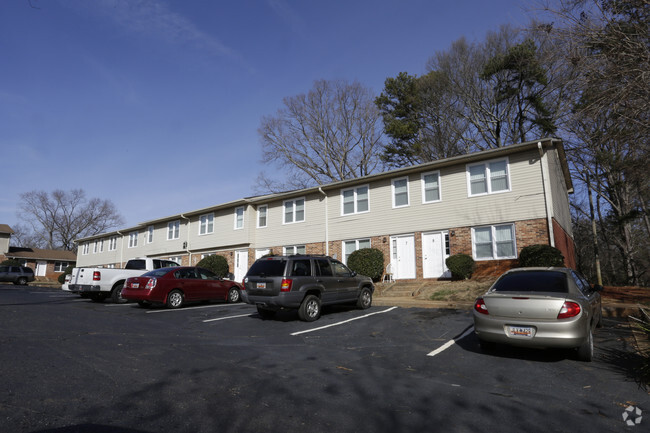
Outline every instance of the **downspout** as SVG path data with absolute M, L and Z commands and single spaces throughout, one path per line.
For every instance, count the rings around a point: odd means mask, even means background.
M 318 189 L 321 194 L 325 197 L 325 255 L 329 256 L 329 237 L 328 216 L 328 198 L 327 194 L 323 191 L 321 187 L 319 185 Z
M 187 236 L 185 244 L 185 251 L 188 255 L 188 266 L 192 266 L 192 254 L 189 248 L 190 225 L 190 219 L 183 214 L 180 214 L 180 217 L 186 220 L 187 220 Z
M 547 220 L 547 224 L 548 228 L 550 245 L 555 248 L 554 233 L 552 217 L 551 197 L 549 195 L 549 188 L 547 188 L 547 179 L 549 178 L 547 165 L 545 163 L 543 147 L 541 140 L 537 143 L 540 156 L 540 163 L 542 178 L 542 183 L 545 202 Z
M 118 231 L 117 230 L 117 234 L 121 236 L 121 240 L 120 255 L 120 266 L 123 266 L 123 258 L 124 240 L 124 235 L 122 232 Z

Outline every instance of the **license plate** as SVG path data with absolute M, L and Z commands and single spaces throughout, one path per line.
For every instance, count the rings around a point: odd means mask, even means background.
M 139 283 L 133 283 L 132 282 L 131 287 L 135 289 L 139 288 Z
M 266 289 L 266 282 L 259 282 L 256 284 L 256 288 L 259 289 Z
M 522 338 L 532 338 L 533 336 L 533 329 L 532 327 L 510 326 L 509 329 L 509 334 L 511 337 Z

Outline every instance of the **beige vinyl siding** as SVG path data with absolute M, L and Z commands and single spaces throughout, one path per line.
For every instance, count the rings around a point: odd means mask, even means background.
M 545 151 L 548 158 L 550 180 L 552 195 L 552 201 L 553 215 L 557 221 L 570 236 L 572 236 L 572 227 L 570 211 L 569 198 L 564 177 L 556 148 Z
M 229 208 L 219 209 L 191 217 L 190 239 L 188 248 L 192 251 L 208 249 L 221 248 L 228 246 L 239 246 L 244 245 L 248 246 L 249 239 L 248 228 L 255 222 L 250 211 L 251 206 L 243 205 L 239 205 Z M 214 229 L 212 233 L 199 235 L 200 221 L 200 216 L 209 213 L 214 213 L 213 225 Z M 242 229 L 235 229 L 235 209 L 244 207 L 244 224 Z

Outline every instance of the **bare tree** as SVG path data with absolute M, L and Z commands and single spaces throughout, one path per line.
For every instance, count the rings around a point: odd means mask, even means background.
M 380 167 L 381 132 L 379 128 L 380 117 L 370 90 L 356 82 L 332 81 L 321 80 L 315 82 L 313 88 L 306 94 L 283 98 L 284 106 L 273 116 L 264 117 L 258 130 L 261 137 L 263 150 L 263 162 L 269 164 L 275 163 L 289 171 L 283 183 L 271 180 L 265 175 L 260 176 L 258 189 L 275 192 L 288 188 L 301 188 L 329 182 L 359 177 L 372 173 Z
M 111 201 L 95 198 L 87 199 L 84 190 L 76 189 L 68 192 L 57 190 L 50 193 L 43 191 L 33 191 L 21 194 L 19 216 L 31 227 L 33 240 L 40 247 L 76 251 L 75 239 L 94 235 L 116 227 L 124 223 L 122 218 Z

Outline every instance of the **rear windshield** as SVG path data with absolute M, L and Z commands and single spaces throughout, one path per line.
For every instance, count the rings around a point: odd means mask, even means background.
M 269 260 L 261 259 L 263 260 L 258 260 L 252 265 L 247 274 L 247 275 L 251 276 L 272 277 L 280 276 L 284 276 L 284 272 L 286 265 L 286 260 Z
M 128 261 L 125 267 L 125 269 L 139 270 L 145 270 L 146 268 L 146 264 L 145 260 L 135 259 L 133 259 Z
M 162 269 L 158 269 L 151 271 L 150 271 L 142 275 L 144 277 L 161 277 L 170 272 L 171 268 L 160 268 Z
M 491 291 L 498 292 L 543 292 L 566 293 L 568 292 L 566 276 L 563 272 L 549 271 L 532 271 L 530 272 L 518 272 L 507 274 L 498 280 L 493 287 Z

